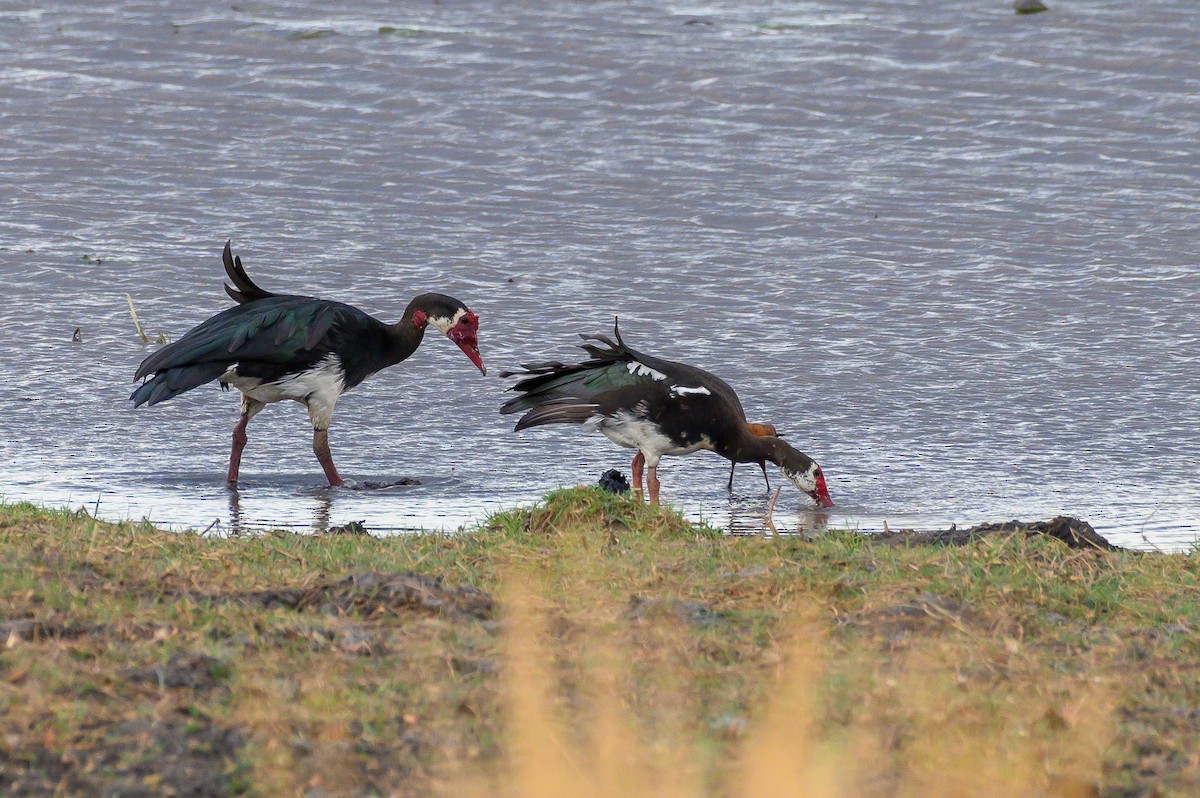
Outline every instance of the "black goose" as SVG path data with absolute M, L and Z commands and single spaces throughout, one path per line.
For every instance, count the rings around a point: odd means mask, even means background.
M 387 324 L 350 305 L 316 298 L 273 294 L 257 286 L 247 275 L 239 257 L 233 257 L 228 241 L 223 252 L 224 268 L 233 285 L 224 288 L 238 304 L 206 320 L 142 361 L 133 379 L 149 378 L 130 395 L 135 406 L 156 404 L 216 379 L 224 389 L 233 386 L 241 392 L 241 414 L 234 431 L 226 482 L 236 487 L 248 421 L 268 404 L 289 398 L 306 404 L 313 427 L 313 449 L 331 486 L 345 485 L 334 465 L 328 442 L 328 430 L 338 397 L 372 374 L 409 358 L 421 344 L 427 326 L 431 324 L 455 343 L 482 373 L 487 374 L 477 344 L 478 316 L 457 299 L 438 293 L 425 293 L 410 301 L 399 323 Z
M 591 359 L 570 366 L 555 362 L 523 365 L 521 372 L 506 372 L 500 376 L 523 378 L 509 389 L 521 394 L 502 405 L 501 414 L 524 412 L 515 429 L 558 423 L 582 424 L 587 429 L 597 429 L 616 444 L 637 450 L 632 465 L 634 487 L 641 496 L 642 469 L 646 466 L 650 501 L 658 504 L 660 484 L 655 471 L 662 455 L 684 455 L 706 448 L 734 462 L 775 462 L 787 478 L 822 507 L 833 506 L 819 464 L 777 437 L 752 434 L 741 405 L 733 388 L 715 375 L 694 367 L 645 355 L 626 346 L 615 324 L 613 340 L 603 336 L 580 336 L 600 344 L 582 344 Z

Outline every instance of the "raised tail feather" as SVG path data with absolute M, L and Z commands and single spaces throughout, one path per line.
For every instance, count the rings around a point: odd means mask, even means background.
M 602 349 L 593 344 L 582 343 L 581 347 L 596 359 L 606 363 L 621 360 L 634 359 L 638 354 L 625 345 L 619 330 L 619 317 L 614 317 L 614 335 L 615 341 L 603 335 L 588 335 L 580 334 L 580 338 L 586 341 L 598 341 L 604 344 L 608 349 Z
M 227 276 L 234 284 L 234 288 L 225 283 L 224 287 L 229 296 L 239 303 L 243 304 L 274 295 L 269 292 L 260 288 L 249 278 L 242 264 L 240 256 L 233 256 L 231 250 L 231 241 L 227 241 L 223 251 L 222 259 Z
M 508 390 L 524 390 L 529 378 L 543 376 L 560 375 L 568 372 L 587 370 L 617 362 L 635 358 L 638 354 L 627 347 L 622 340 L 619 330 L 619 320 L 614 318 L 614 331 L 615 341 L 603 335 L 588 335 L 580 334 L 580 338 L 585 341 L 599 341 L 608 348 L 603 349 L 593 344 L 585 343 L 580 346 L 591 356 L 592 360 L 577 364 L 567 365 L 557 361 L 553 361 L 525 364 L 520 364 L 521 371 L 506 371 L 499 373 L 502 378 L 518 376 L 526 379 L 513 386 Z
M 624 345 L 615 319 L 614 326 L 615 342 L 604 335 L 579 335 L 585 341 L 600 341 L 607 349 L 588 342 L 580 345 L 592 358 L 580 363 L 568 365 L 555 361 L 520 364 L 522 371 L 507 371 L 499 373 L 502 378 L 515 377 L 523 378 L 508 389 L 525 395 L 508 402 L 502 408 L 501 413 L 510 413 L 527 408 L 519 406 L 522 399 L 532 400 L 528 407 L 536 403 L 536 394 L 547 394 L 576 380 L 579 376 L 614 363 L 635 359 L 638 354 Z
M 592 358 L 579 364 L 565 365 L 559 362 L 548 362 L 521 364 L 522 371 L 501 373 L 502 377 L 520 377 L 524 378 L 508 389 L 521 394 L 502 405 L 500 412 L 506 414 L 528 411 L 517 423 L 515 430 L 552 423 L 582 423 L 595 414 L 599 406 L 594 402 L 595 391 L 585 384 L 598 373 L 615 363 L 632 359 L 637 354 L 625 347 L 615 322 L 614 327 L 615 341 L 605 336 L 579 336 L 586 341 L 599 341 L 604 347 L 585 342 L 582 347 Z

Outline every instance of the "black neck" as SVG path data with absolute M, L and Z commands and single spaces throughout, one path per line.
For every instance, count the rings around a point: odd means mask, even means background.
M 753 435 L 746 429 L 729 449 L 726 455 L 731 461 L 741 463 L 775 461 L 773 455 L 773 448 L 770 444 L 771 439 Z
M 400 321 L 387 327 L 391 346 L 388 354 L 391 366 L 410 357 L 415 352 L 422 342 L 427 324 L 422 320 L 420 324 L 414 323 L 419 310 L 424 312 L 420 305 L 420 296 L 409 303 Z
M 761 463 L 769 461 L 783 468 L 797 472 L 807 471 L 812 462 L 810 458 L 780 438 L 769 436 L 754 436 L 746 429 L 727 453 L 721 453 L 735 462 L 746 462 Z

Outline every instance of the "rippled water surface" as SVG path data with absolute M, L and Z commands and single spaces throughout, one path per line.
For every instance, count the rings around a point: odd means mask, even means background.
M 1191 1 L 1058 3 L 1040 16 L 1015 16 L 1009 3 L 636 3 L 154 2 L 15 2 L 0 8 L 0 194 L 2 495 L 182 526 L 321 528 L 354 519 L 375 530 L 469 526 L 486 514 L 629 465 L 626 451 L 569 427 L 511 433 L 512 419 L 496 414 L 505 383 L 494 374 L 522 360 L 571 357 L 576 333 L 605 332 L 616 313 L 633 347 L 714 370 L 737 388 L 752 420 L 771 421 L 824 466 L 837 508 L 816 520 L 790 485 L 775 511 L 780 528 L 824 522 L 868 529 L 1079 515 L 1120 544 L 1184 549 L 1198 538 L 1200 223 L 1200 17 Z M 371 379 L 341 400 L 330 436 L 342 473 L 357 479 L 417 477 L 422 485 L 371 491 L 324 490 L 303 407 L 274 405 L 252 422 L 238 496 L 222 486 L 237 398 L 211 386 L 136 413 L 126 401 L 135 367 L 153 348 L 135 336 L 124 294 L 129 293 L 149 334 L 174 337 L 225 306 L 219 254 L 227 237 L 265 288 L 342 299 L 393 321 L 416 292 L 437 289 L 462 298 L 482 316 L 480 342 L 492 373 L 483 379 L 450 343 L 430 337 L 414 358 Z M 768 496 L 753 466 L 742 466 L 731 498 L 723 460 L 703 453 L 663 463 L 664 498 L 688 512 L 740 530 L 757 530 Z

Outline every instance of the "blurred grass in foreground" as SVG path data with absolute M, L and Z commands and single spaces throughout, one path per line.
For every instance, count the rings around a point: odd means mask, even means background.
M 0 794 L 393 795 L 629 796 L 1194 796 L 1200 788 L 1200 567 L 1193 556 L 1074 551 L 1049 538 L 995 537 L 960 548 L 898 548 L 839 531 L 813 538 L 732 538 L 687 524 L 678 515 L 590 489 L 557 490 L 536 507 L 500 514 L 470 535 L 393 538 L 268 536 L 215 539 L 15 505 L 0 506 Z

